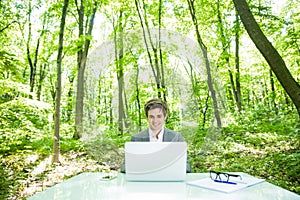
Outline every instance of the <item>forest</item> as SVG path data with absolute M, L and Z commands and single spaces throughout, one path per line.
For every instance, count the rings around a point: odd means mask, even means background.
M 148 127 L 143 107 L 146 101 L 152 98 L 160 98 L 167 102 L 169 111 L 165 127 L 181 132 L 188 145 L 188 151 L 193 173 L 207 172 L 211 170 L 247 173 L 300 195 L 300 39 L 300 0 L 294 0 L 138 0 L 50 0 L 46 1 L 36 0 L 1 0 L 0 8 L 0 108 L 0 199 L 25 199 L 56 184 L 83 172 L 119 172 L 124 155 L 124 143 L 130 140 L 130 136 Z

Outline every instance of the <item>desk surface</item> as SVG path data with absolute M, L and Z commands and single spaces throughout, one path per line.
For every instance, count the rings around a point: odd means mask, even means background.
M 147 200 L 160 199 L 167 200 L 202 199 L 211 199 L 230 200 L 239 199 L 247 200 L 253 199 L 257 200 L 266 199 L 272 199 L 281 200 L 286 199 L 291 200 L 295 199 L 300 200 L 300 196 L 296 194 L 267 182 L 265 182 L 231 193 L 223 193 L 189 185 L 185 183 L 191 181 L 208 177 L 209 175 L 205 173 L 195 173 L 187 174 L 187 180 L 184 182 L 127 182 L 124 174 L 118 174 L 117 178 L 110 180 L 100 180 L 104 173 L 83 173 L 54 186 L 42 192 L 36 194 L 28 199 L 33 200 L 38 199 L 45 200 L 49 199 L 54 200 L 72 200 L 81 199 L 89 200 L 87 199 L 116 200 L 131 200 L 140 199 Z

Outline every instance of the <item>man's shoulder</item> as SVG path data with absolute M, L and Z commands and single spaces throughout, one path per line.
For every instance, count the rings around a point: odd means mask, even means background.
M 134 141 L 145 140 L 149 139 L 149 133 L 147 128 L 146 130 L 144 130 L 135 134 L 131 136 L 131 140 Z
M 164 128 L 164 133 L 173 134 L 175 135 L 180 134 L 179 132 L 166 128 Z
M 165 128 L 164 139 L 164 141 L 175 141 L 179 142 L 184 141 L 183 137 L 180 132 L 179 132 Z
M 144 130 L 135 134 L 131 135 L 134 136 L 139 136 L 148 134 L 148 129 Z

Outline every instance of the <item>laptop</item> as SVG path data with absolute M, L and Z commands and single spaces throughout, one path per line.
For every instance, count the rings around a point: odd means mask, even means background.
M 126 180 L 129 181 L 184 181 L 186 178 L 187 142 L 126 142 L 125 145 L 125 158 Z

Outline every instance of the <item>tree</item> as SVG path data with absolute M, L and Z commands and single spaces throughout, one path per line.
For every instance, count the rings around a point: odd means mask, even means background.
M 92 32 L 94 24 L 95 15 L 97 10 L 98 5 L 97 1 L 93 2 L 89 5 L 85 5 L 87 1 L 81 0 L 79 1 L 75 0 L 75 2 L 78 14 L 78 39 L 79 37 L 77 56 L 77 65 L 78 69 L 77 78 L 77 87 L 76 100 L 75 123 L 75 133 L 73 137 L 77 139 L 81 138 L 83 131 L 83 115 L 84 85 L 84 75 L 88 53 L 90 45 Z M 86 11 L 90 7 L 92 8 L 90 12 Z M 85 23 L 85 16 L 88 21 Z
M 278 52 L 264 34 L 255 20 L 246 1 L 247 0 L 233 0 L 234 3 L 243 24 L 245 28 L 251 39 L 265 59 L 274 73 L 284 89 L 292 100 L 297 110 L 300 120 L 300 86 L 295 80 L 288 69 L 284 61 Z
M 123 13 L 122 7 L 119 11 L 119 16 L 115 25 L 113 21 L 114 31 L 114 35 L 115 51 L 116 71 L 117 72 L 118 90 L 118 130 L 123 134 L 124 129 L 126 126 L 125 120 L 126 116 L 125 117 L 124 94 L 124 65 L 123 61 L 124 55 L 124 44 L 123 31 L 124 27 L 123 22 Z
M 218 64 L 218 66 L 223 65 L 227 67 L 228 69 L 229 76 L 232 93 L 234 97 L 238 111 L 240 112 L 241 110 L 241 93 L 240 89 L 239 56 L 239 35 L 240 30 L 239 26 L 240 22 L 238 18 L 236 16 L 234 32 L 235 34 L 235 70 L 232 70 L 230 59 L 231 57 L 230 53 L 231 41 L 230 29 L 226 29 L 226 23 L 229 23 L 224 20 L 223 13 L 224 5 L 222 1 L 218 0 L 217 3 L 217 16 L 218 22 L 217 27 L 218 39 L 217 37 L 218 42 L 221 41 L 222 49 L 220 58 L 217 59 L 222 61 Z
M 237 103 L 238 110 L 241 111 L 242 107 L 242 104 L 241 99 L 242 99 L 241 95 L 241 91 L 240 74 L 240 61 L 239 49 L 240 31 L 240 19 L 239 21 L 237 10 L 235 16 L 236 17 L 235 24 L 235 62 L 236 76 L 235 81 L 236 85 L 233 88 L 234 95 Z
M 149 22 L 148 21 L 148 15 L 146 7 L 147 7 L 144 1 L 144 0 L 140 3 L 139 0 L 135 0 L 135 4 L 142 29 L 143 33 L 143 39 L 145 44 L 150 66 L 154 76 L 156 84 L 158 98 L 163 98 L 165 102 L 166 100 L 166 95 L 167 97 L 166 90 L 165 81 L 164 70 L 161 43 L 160 38 L 161 40 L 161 29 L 162 23 L 161 25 L 162 9 L 162 3 L 163 2 L 159 1 L 158 10 L 159 25 L 158 23 L 159 29 L 158 38 L 158 42 L 155 42 L 153 35 L 151 35 Z M 148 7 L 151 8 L 151 6 Z M 144 13 L 144 15 L 141 14 Z M 147 38 L 148 35 L 148 40 Z
M 61 74 L 62 58 L 63 46 L 64 32 L 65 24 L 69 2 L 69 0 L 64 0 L 64 4 L 62 10 L 62 14 L 60 27 L 59 40 L 58 48 L 57 63 L 57 74 L 56 95 L 55 105 L 54 126 L 54 134 L 53 157 L 52 162 L 59 162 L 60 144 L 60 139 L 59 141 L 60 133 L 60 114 L 61 94 L 62 86 Z
M 195 29 L 197 40 L 198 43 L 202 52 L 203 56 L 205 60 L 205 65 L 207 72 L 207 81 L 210 93 L 211 93 L 212 101 L 213 101 L 214 113 L 217 124 L 217 127 L 220 128 L 222 127 L 221 119 L 219 111 L 219 107 L 216 95 L 216 92 L 213 85 L 213 81 L 212 78 L 211 69 L 208 56 L 207 48 L 204 43 L 200 34 L 200 32 L 198 26 L 199 25 L 197 20 L 194 3 L 194 0 L 187 0 L 187 1 L 189 8 L 190 13 Z
M 47 14 L 43 16 L 42 24 L 42 28 L 37 39 L 36 44 L 34 51 L 34 53 L 31 52 L 31 49 L 33 45 L 31 44 L 34 37 L 33 36 L 32 29 L 33 31 L 32 24 L 32 16 L 34 12 L 34 8 L 37 8 L 41 5 L 36 5 L 32 6 L 31 1 L 29 1 L 28 10 L 28 34 L 26 43 L 26 47 L 27 59 L 30 69 L 30 92 L 33 93 L 34 91 L 35 86 L 36 82 L 36 76 L 38 64 L 41 39 L 43 39 L 43 36 L 45 32 L 45 26 L 47 18 Z M 29 96 L 32 98 L 32 95 Z

